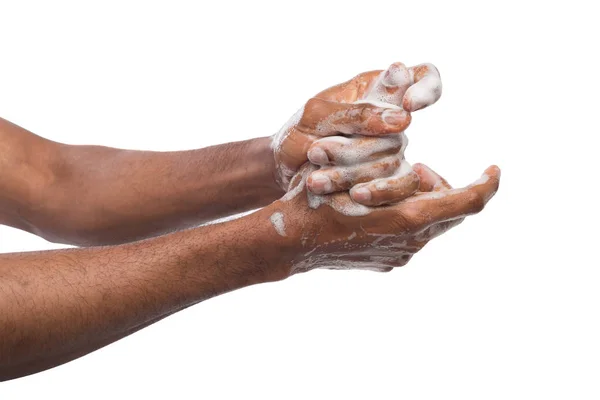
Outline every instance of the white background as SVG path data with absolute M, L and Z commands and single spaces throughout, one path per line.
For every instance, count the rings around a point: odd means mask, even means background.
M 501 189 L 485 211 L 427 246 L 408 266 L 388 274 L 361 272 L 316 271 L 278 283 L 251 287 L 207 301 L 81 359 L 37 375 L 0 384 L 0 399 L 118 399 L 122 398 L 291 399 L 596 399 L 600 397 L 600 274 L 597 249 L 598 201 L 597 143 L 600 132 L 598 120 L 598 13 L 591 8 L 594 2 L 370 1 L 355 2 L 167 1 L 30 2 L 0 1 L 0 115 L 47 138 L 74 144 L 96 144 L 133 149 L 180 150 L 273 134 L 312 94 L 364 71 L 385 68 L 393 61 L 434 63 L 441 71 L 445 92 L 438 104 L 413 116 L 407 160 L 427 163 L 458 187 L 476 179 L 486 166 L 496 162 L 503 170 Z M 0 252 L 59 248 L 31 235 L 4 227 L 0 229 Z

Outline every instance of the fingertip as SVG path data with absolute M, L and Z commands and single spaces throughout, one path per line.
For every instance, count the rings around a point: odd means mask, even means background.
M 421 110 L 437 102 L 440 98 L 442 94 L 442 84 L 438 74 L 424 73 L 421 75 L 416 70 L 415 75 L 415 84 L 408 88 L 402 99 L 402 104 L 404 109 L 410 112 Z M 426 71 L 430 71 L 427 68 Z
M 427 168 L 426 165 L 425 165 L 421 163 L 416 163 L 412 165 L 413 170 L 420 171 L 421 171 L 426 168 Z
M 483 184 L 489 182 L 497 187 L 500 179 L 501 173 L 501 172 L 500 168 L 495 165 L 486 168 L 486 169 L 482 175 L 475 183 Z
M 441 182 L 442 178 L 429 167 L 427 165 L 420 163 L 412 164 L 412 168 L 418 177 L 420 182 L 419 185 L 421 191 L 426 192 L 432 191 Z
M 350 191 L 350 195 L 353 200 L 358 203 L 365 205 L 370 202 L 372 198 L 372 194 L 371 192 L 367 187 L 363 186 L 358 186 L 360 187 L 353 187 Z
M 309 161 L 314 164 L 319 165 L 326 165 L 329 163 L 329 159 L 327 153 L 318 145 L 313 144 L 309 150 L 307 154 Z
M 332 189 L 333 189 L 333 185 L 330 179 L 324 174 L 317 171 L 310 174 L 307 180 L 306 184 L 308 189 L 313 193 L 318 195 L 331 193 Z
M 386 109 L 382 112 L 381 116 L 384 122 L 388 125 L 394 127 L 400 131 L 405 130 L 409 125 L 411 121 L 411 117 L 410 113 L 405 110 L 401 109 Z
M 427 107 L 433 103 L 422 102 L 411 97 L 410 89 L 409 89 L 403 98 L 403 102 L 402 103 L 403 107 L 402 108 L 408 112 L 413 112 L 421 110 Z
M 391 87 L 405 87 L 409 85 L 411 81 L 410 73 L 407 67 L 401 62 L 395 62 L 388 67 L 383 76 L 382 83 L 384 86 Z
M 487 204 L 491 198 L 493 198 L 499 188 L 500 170 L 498 166 L 492 165 L 485 170 L 481 177 L 471 184 L 470 187 L 477 191 L 482 196 L 484 204 Z
M 501 173 L 501 171 L 499 167 L 495 165 L 490 166 L 486 171 L 490 176 L 492 180 L 492 182 L 494 186 L 494 194 L 499 189 Z
M 495 177 L 498 179 L 500 179 L 501 175 L 501 169 L 496 165 L 492 165 L 485 170 L 485 174 Z
M 394 62 L 389 66 L 388 70 L 399 69 L 405 69 L 406 67 L 404 63 L 400 62 Z

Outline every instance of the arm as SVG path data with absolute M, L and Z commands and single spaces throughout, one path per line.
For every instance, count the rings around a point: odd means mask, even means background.
M 0 223 L 28 231 L 51 241 L 87 246 L 129 242 L 200 224 L 209 220 L 265 206 L 280 197 L 289 184 L 289 180 L 308 159 L 307 152 L 318 148 L 321 154 L 335 156 L 338 141 L 319 141 L 340 134 L 359 134 L 347 138 L 348 145 L 367 157 L 361 166 L 351 169 L 333 167 L 326 172 L 333 185 L 308 179 L 309 188 L 319 194 L 348 189 L 355 184 L 393 174 L 397 157 L 374 161 L 373 156 L 391 155 L 400 149 L 403 142 L 396 134 L 407 128 L 411 118 L 409 113 L 433 103 L 440 97 L 441 83 L 435 66 L 423 65 L 407 69 L 402 63 L 394 63 L 386 70 L 363 73 L 345 83 L 326 90 L 307 102 L 301 111 L 272 138 L 261 138 L 189 151 L 172 152 L 131 151 L 95 146 L 70 146 L 46 140 L 0 118 Z M 373 201 L 354 196 L 355 201 L 371 205 L 376 199 L 381 203 L 388 201 L 390 195 L 373 193 Z M 381 176 L 374 176 L 372 170 L 384 166 Z M 380 135 L 389 135 L 388 140 L 380 141 Z
M 97 146 L 75 146 L 61 144 L 44 139 L 0 118 L 0 223 L 28 231 L 52 241 L 81 245 L 116 244 L 140 239 L 199 224 L 205 221 L 261 207 L 279 198 L 283 193 L 274 180 L 274 161 L 269 138 L 261 138 L 209 147 L 197 150 L 174 152 L 131 151 Z
M 0 380 L 10 379 L 44 370 L 81 356 L 119 339 L 179 310 L 219 294 L 256 283 L 274 281 L 316 268 L 350 268 L 386 270 L 403 265 L 430 240 L 461 222 L 467 215 L 479 212 L 499 188 L 499 169 L 490 167 L 480 179 L 465 188 L 452 190 L 447 182 L 425 166 L 417 165 L 415 170 L 419 175 L 419 192 L 409 199 L 392 206 L 371 208 L 363 206 L 357 208 L 346 191 L 334 194 L 315 208 L 305 184 L 312 167 L 306 167 L 290 182 L 295 189 L 280 200 L 254 213 L 234 221 L 178 232 L 144 241 L 118 246 L 0 255 Z
M 183 231 L 144 241 L 118 246 L 0 255 L 0 381 L 15 378 L 50 368 L 86 354 L 132 333 L 172 313 L 219 294 L 249 285 L 283 278 L 286 273 L 279 258 L 286 253 L 286 242 L 276 234 L 267 217 L 262 217 L 260 212 L 229 222 Z M 266 250 L 276 246 L 279 251 Z

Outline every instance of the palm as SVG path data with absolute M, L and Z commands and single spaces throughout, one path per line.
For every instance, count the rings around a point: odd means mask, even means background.
M 478 213 L 497 191 L 501 172 L 496 166 L 488 167 L 480 179 L 464 188 L 454 189 L 439 175 L 423 164 L 415 164 L 415 170 L 419 177 L 419 191 L 408 200 L 388 207 L 366 207 L 353 202 L 346 191 L 327 196 L 315 196 L 305 189 L 305 182 L 313 167 L 306 165 L 292 181 L 293 190 L 282 199 L 283 212 L 289 223 L 288 230 L 291 237 L 301 237 L 304 257 L 293 264 L 293 273 L 302 272 L 317 268 L 344 269 L 365 269 L 381 271 L 389 271 L 393 267 L 403 266 L 431 240 L 461 223 L 467 215 Z M 298 210 L 308 210 L 298 214 Z

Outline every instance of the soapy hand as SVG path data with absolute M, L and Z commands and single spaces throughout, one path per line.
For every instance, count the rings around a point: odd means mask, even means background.
M 292 274 L 318 268 L 341 269 L 370 269 L 380 271 L 388 271 L 395 267 L 403 266 L 429 241 L 462 222 L 466 216 L 480 212 L 499 188 L 500 170 L 495 166 L 489 167 L 479 179 L 464 188 L 454 189 L 440 176 L 425 165 L 415 164 L 413 169 L 419 178 L 418 192 L 408 199 L 393 205 L 378 207 L 367 207 L 354 203 L 346 191 L 326 196 L 312 196 L 305 186 L 306 180 L 315 167 L 310 165 L 304 166 L 291 183 L 291 189 L 285 197 L 268 207 L 268 212 L 278 218 L 272 218 L 274 229 L 297 249 L 286 267 Z M 310 204 L 318 198 L 319 204 Z
M 349 81 L 327 89 L 308 101 L 304 107 L 273 137 L 273 147 L 277 169 L 276 178 L 283 189 L 289 190 L 289 182 L 301 166 L 309 160 L 323 168 L 308 178 L 308 188 L 317 195 L 352 189 L 351 196 L 356 202 L 367 205 L 379 205 L 401 200 L 404 193 L 411 194 L 416 190 L 414 183 L 412 192 L 404 186 L 407 180 L 412 181 L 417 177 L 408 169 L 402 169 L 404 149 L 408 141 L 402 133 L 411 122 L 410 112 L 424 108 L 438 100 L 441 94 L 441 81 L 436 68 L 428 63 L 407 69 L 402 63 L 394 63 L 387 70 L 362 73 Z

